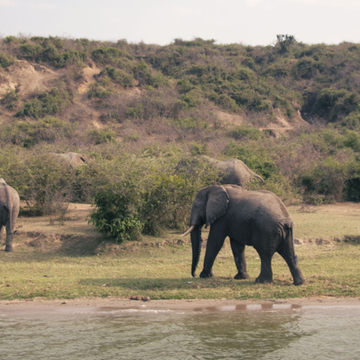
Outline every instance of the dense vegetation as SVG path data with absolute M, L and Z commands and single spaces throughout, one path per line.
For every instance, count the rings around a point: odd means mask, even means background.
M 97 207 L 90 220 L 103 232 L 111 234 L 116 241 L 138 238 L 140 233 L 155 234 L 166 228 L 184 228 L 193 196 L 199 188 L 219 181 L 218 172 L 197 157 L 204 154 L 217 158 L 238 157 L 265 179 L 264 185 L 250 184 L 250 188 L 262 187 L 275 192 L 287 203 L 304 201 L 317 204 L 336 201 L 360 201 L 360 45 L 351 43 L 307 45 L 297 41 L 293 36 L 278 36 L 274 46 L 247 46 L 239 44 L 218 45 L 212 40 L 196 39 L 189 41 L 178 39 L 166 46 L 127 43 L 124 39 L 114 43 L 52 37 L 7 37 L 0 39 L 0 86 L 4 78 L 12 76 L 14 67 L 19 60 L 29 62 L 39 74 L 45 66 L 57 75 L 46 81 L 46 87 L 29 92 L 22 91 L 19 84 L 0 95 L 1 145 L 0 176 L 17 189 L 33 214 L 42 214 L 66 208 L 57 204 L 72 201 L 96 203 Z M 94 160 L 91 164 L 74 169 L 58 163 L 51 153 L 85 152 Z M 273 127 L 283 120 L 293 129 L 279 135 Z M 220 114 L 243 120 L 236 123 L 224 122 Z M 97 69 L 89 81 L 85 69 Z M 85 84 L 86 92 L 78 91 Z

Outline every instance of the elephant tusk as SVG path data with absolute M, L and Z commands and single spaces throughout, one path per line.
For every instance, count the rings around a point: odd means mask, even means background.
M 191 233 L 195 226 L 191 226 L 185 233 L 181 235 L 181 237 L 185 236 L 190 233 Z

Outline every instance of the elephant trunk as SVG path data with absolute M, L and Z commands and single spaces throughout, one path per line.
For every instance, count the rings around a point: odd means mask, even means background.
M 191 274 L 194 278 L 195 276 L 195 271 L 197 267 L 199 261 L 201 250 L 202 239 L 201 238 L 201 227 L 203 226 L 195 226 L 192 232 L 191 233 L 192 253 L 192 263 Z

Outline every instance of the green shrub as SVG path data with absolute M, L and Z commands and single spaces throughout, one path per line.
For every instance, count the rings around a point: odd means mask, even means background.
M 246 139 L 253 140 L 258 140 L 264 138 L 264 135 L 262 131 L 258 129 L 248 125 L 242 124 L 244 125 L 237 126 L 227 132 L 228 136 L 233 138 L 236 140 Z
M 4 178 L 8 184 L 14 187 L 19 193 L 21 200 L 25 201 L 27 206 L 27 212 L 34 216 L 49 214 L 64 214 L 73 196 L 73 192 L 71 188 L 71 181 L 72 173 L 70 168 L 66 169 L 60 161 L 48 154 L 48 151 L 39 148 L 35 151 L 20 152 L 14 147 L 3 148 L 0 154 L 0 176 Z
M 12 56 L 1 51 L 0 54 L 0 67 L 5 68 L 6 68 L 13 64 L 15 60 L 16 59 Z
M 104 99 L 112 95 L 112 92 L 103 88 L 99 83 L 95 82 L 90 84 L 89 89 L 87 93 L 87 95 L 89 98 L 93 98 L 95 97 L 100 99 Z
M 49 116 L 35 122 L 22 122 L 18 123 L 12 127 L 6 126 L 5 127 L 2 133 L 2 141 L 11 141 L 11 143 L 27 148 L 29 148 L 41 142 L 53 143 L 56 139 L 69 138 L 74 135 L 76 125 L 73 125 L 65 121 Z
M 17 105 L 18 100 L 19 98 L 19 96 L 16 91 L 17 90 L 9 89 L 8 88 L 7 92 L 3 98 L 1 102 L 1 103 L 5 105 L 5 108 L 9 110 L 13 110 Z
M 142 104 L 141 103 L 136 107 L 129 107 L 126 111 L 125 115 L 129 118 L 140 119 L 144 117 L 144 112 Z
M 191 155 L 195 156 L 198 155 L 205 155 L 209 153 L 209 148 L 207 143 L 203 144 L 197 143 L 191 145 L 190 150 Z
M 77 51 L 70 50 L 70 51 L 65 52 L 52 59 L 52 62 L 54 66 L 58 68 L 62 68 L 68 65 L 74 64 L 81 63 L 85 62 L 87 59 L 87 55 L 85 52 Z
M 176 126 L 177 126 L 184 129 L 194 129 L 192 130 L 207 129 L 208 127 L 208 123 L 197 117 L 190 116 L 182 118 L 176 119 L 173 120 Z
M 16 37 L 12 36 L 8 36 L 4 38 L 3 41 L 8 44 L 10 43 L 14 43 L 17 42 L 18 39 Z
M 306 58 L 304 59 L 298 60 L 298 62 L 293 66 L 292 71 L 292 75 L 296 78 L 307 79 L 311 79 L 315 77 L 321 69 L 323 65 L 312 58 Z
M 328 118 L 328 121 L 334 122 L 345 117 L 353 111 L 357 111 L 358 105 L 360 105 L 360 95 L 356 93 L 352 93 L 344 89 L 324 88 L 317 94 L 314 106 L 314 112 L 319 116 L 324 118 Z
M 69 93 L 65 90 L 60 88 L 52 88 L 49 92 L 45 92 L 39 95 L 35 99 L 28 101 L 24 104 L 23 108 L 19 110 L 16 114 L 17 117 L 31 116 L 37 119 L 46 115 L 54 115 L 65 110 L 66 107 L 70 105 L 71 102 Z
M 324 202 L 343 201 L 343 194 L 346 178 L 347 180 L 347 164 L 340 163 L 331 157 L 327 157 L 326 159 L 303 174 L 300 178 L 301 185 L 304 190 L 304 198 L 310 201 L 314 196 L 321 195 Z
M 179 159 L 179 167 L 175 168 L 176 158 L 168 156 L 166 150 L 159 158 L 155 157 L 155 153 L 149 149 L 143 159 L 138 159 L 124 155 L 120 158 L 104 164 L 102 183 L 96 190 L 94 201 L 95 208 L 90 217 L 90 221 L 102 232 L 109 235 L 117 242 L 138 239 L 141 234 L 158 234 L 163 228 L 184 228 L 189 218 L 193 198 L 196 192 L 200 188 L 214 183 L 214 179 L 217 179 L 218 171 L 213 170 L 210 165 L 198 166 L 205 162 L 197 159 L 194 167 L 190 158 Z
M 95 61 L 100 64 L 117 66 L 119 63 L 121 57 L 128 57 L 129 55 L 125 52 L 116 48 L 112 47 L 108 47 L 102 46 L 92 51 L 91 55 L 94 61 Z
M 144 227 L 144 221 L 141 217 L 137 209 L 134 205 L 131 197 L 129 193 L 124 194 L 113 189 L 104 189 L 97 192 L 95 196 L 94 203 L 97 209 L 90 214 L 90 222 L 94 224 L 101 233 L 111 236 L 116 244 L 128 240 L 138 240 Z
M 87 137 L 91 143 L 92 143 L 96 145 L 115 141 L 115 139 L 116 135 L 114 131 L 108 128 L 100 130 L 96 129 L 92 129 L 87 132 Z
M 185 93 L 180 96 L 181 101 L 183 101 L 186 105 L 187 108 L 193 108 L 202 103 L 201 98 L 198 92 L 192 90 L 192 91 Z
M 108 76 L 118 84 L 125 88 L 130 87 L 132 87 L 135 79 L 132 75 L 125 72 L 121 70 L 118 70 L 113 67 L 106 67 L 106 72 Z
M 149 85 L 155 88 L 157 88 L 165 83 L 165 79 L 160 75 L 153 76 L 155 75 L 153 75 L 151 70 L 146 63 L 142 60 L 134 67 L 133 68 L 133 74 L 134 78 L 138 81 L 139 86 L 144 86 Z
M 154 181 L 151 187 L 144 197 L 144 202 L 141 211 L 143 217 L 145 221 L 143 231 L 144 234 L 157 235 L 165 228 L 176 229 L 183 228 L 185 220 L 189 214 L 189 205 L 192 201 L 196 190 L 189 180 L 190 179 L 185 179 L 178 175 L 170 175 L 162 174 L 155 177 Z
M 39 44 L 34 45 L 30 44 L 22 44 L 24 45 L 20 45 L 20 50 L 24 57 L 27 58 L 31 59 L 35 59 L 39 57 L 42 51 L 42 46 L 38 45 Z

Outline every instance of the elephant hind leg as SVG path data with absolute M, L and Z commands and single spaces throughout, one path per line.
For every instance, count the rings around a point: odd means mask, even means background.
M 279 249 L 279 253 L 283 258 L 286 262 L 288 266 L 293 277 L 294 283 L 294 285 L 300 285 L 304 283 L 305 279 L 298 265 L 298 262 L 297 257 L 294 252 L 293 250 L 292 252 L 288 245 L 285 245 L 280 251 Z
M 5 251 L 9 252 L 13 251 L 12 241 L 13 239 L 13 231 L 10 220 L 8 220 L 6 224 L 6 242 Z
M 261 270 L 259 275 L 256 279 L 256 283 L 272 283 L 273 281 L 273 275 L 271 263 L 272 258 L 273 254 L 262 253 L 258 251 L 259 256 L 261 260 Z
M 5 230 L 5 228 L 2 224 L 0 227 L 0 242 L 2 242 Z
M 245 248 L 245 245 L 240 243 L 234 239 L 230 238 L 230 242 L 236 266 L 239 272 L 235 275 L 234 279 L 247 279 L 250 277 L 249 276 L 246 270 Z

